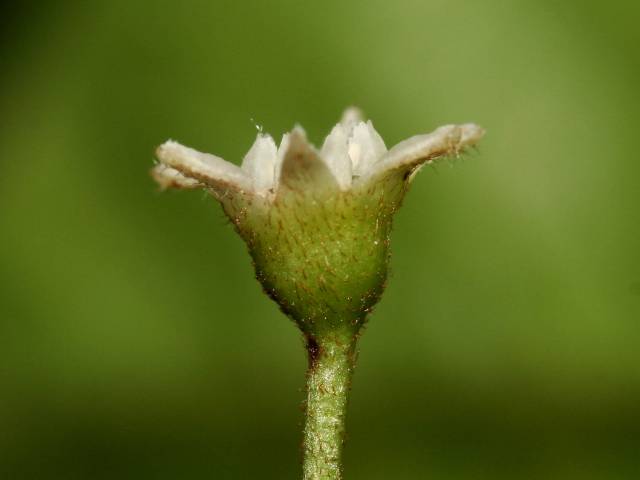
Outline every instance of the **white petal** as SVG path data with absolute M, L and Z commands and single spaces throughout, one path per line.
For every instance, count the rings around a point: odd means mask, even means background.
M 257 138 L 245 157 L 242 163 L 242 169 L 252 177 L 254 188 L 257 192 L 263 193 L 274 187 L 275 164 L 276 162 L 277 148 L 272 137 L 268 135 L 258 134 Z
M 160 163 L 154 166 L 151 171 L 151 175 L 163 190 L 170 188 L 185 189 L 202 188 L 204 185 L 195 179 L 186 177 L 179 171 Z
M 323 190 L 327 191 L 336 189 L 338 186 L 336 180 L 325 161 L 321 158 L 316 150 L 307 140 L 304 130 L 297 126 L 283 140 L 277 155 L 282 158 L 280 165 L 280 174 L 278 184 L 278 191 L 287 190 L 303 193 L 310 191 L 318 192 Z
M 485 134 L 485 130 L 481 127 L 475 124 L 470 123 L 460 125 L 461 133 L 461 143 L 463 147 L 475 145 Z
M 275 167 L 274 170 L 274 186 L 277 191 L 279 184 L 281 175 L 282 167 L 284 159 L 289 147 L 290 139 L 290 133 L 285 133 L 282 138 L 279 146 L 277 150 Z
M 251 178 L 240 168 L 216 156 L 199 152 L 173 141 L 167 141 L 156 150 L 156 155 L 160 162 L 178 171 L 186 177 L 194 179 L 217 190 L 223 190 L 230 188 L 240 191 L 253 191 Z
M 412 137 L 399 143 L 389 150 L 373 168 L 365 176 L 370 177 L 387 171 L 404 167 L 412 167 L 444 156 L 457 155 L 468 146 L 472 146 L 480 140 L 484 134 L 484 129 L 474 124 L 466 124 L 462 125 L 448 125 L 440 127 L 431 133 Z
M 387 150 L 383 140 L 373 127 L 371 120 L 366 123 L 361 122 L 355 126 L 348 143 L 348 151 L 352 162 L 353 176 L 362 176 L 385 154 Z
M 344 126 L 348 134 L 350 134 L 354 126 L 359 123 L 364 122 L 364 117 L 362 112 L 359 108 L 351 106 L 346 109 L 343 113 L 340 123 Z
M 346 190 L 351 186 L 352 176 L 352 164 L 348 152 L 348 134 L 344 124 L 338 124 L 333 128 L 331 132 L 326 138 L 321 149 L 320 155 L 327 164 L 339 185 L 342 190 Z

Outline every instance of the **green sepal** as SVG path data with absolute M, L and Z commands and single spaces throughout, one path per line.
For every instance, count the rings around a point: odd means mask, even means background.
M 386 283 L 390 251 L 389 249 L 392 218 L 404 195 L 408 182 L 396 176 L 391 177 L 344 191 L 337 190 L 335 186 L 304 188 L 304 177 L 299 177 L 301 182 L 280 190 L 274 199 L 268 200 L 254 196 L 233 197 L 222 201 L 225 211 L 246 243 L 253 260 L 256 275 L 264 290 L 297 325 L 306 334 L 314 336 L 336 331 L 358 332 L 370 311 L 380 298 Z

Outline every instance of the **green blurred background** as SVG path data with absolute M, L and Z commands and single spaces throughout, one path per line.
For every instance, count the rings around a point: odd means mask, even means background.
M 637 121 L 640 104 L 640 3 L 628 1 L 337 1 L 113 1 L 24 3 L 4 10 L 0 40 L 0 479 L 282 479 L 299 477 L 300 407 L 306 362 L 299 334 L 260 291 L 243 245 L 226 223 L 216 203 L 199 193 L 159 193 L 148 175 L 154 147 L 169 137 L 238 163 L 255 138 L 255 122 L 278 137 L 299 121 L 318 145 L 348 104 L 361 106 L 390 145 L 444 123 L 476 121 L 489 131 L 478 155 L 421 173 L 395 222 L 391 282 L 362 339 L 350 410 L 346 471 L 348 479 L 634 479 L 640 477 L 640 194 Z

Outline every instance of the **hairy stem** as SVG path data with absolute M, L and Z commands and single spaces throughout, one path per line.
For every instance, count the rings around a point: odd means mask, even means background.
M 355 339 L 352 333 L 333 332 L 317 337 L 307 337 L 307 346 L 309 357 L 309 366 L 307 374 L 307 391 L 303 447 L 304 453 L 303 480 L 337 480 L 342 478 L 342 452 L 345 439 L 345 424 L 347 404 L 355 362 Z

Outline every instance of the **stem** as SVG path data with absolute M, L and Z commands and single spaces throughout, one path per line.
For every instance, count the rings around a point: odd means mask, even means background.
M 345 424 L 347 403 L 355 361 L 355 338 L 352 333 L 332 332 L 319 338 L 307 336 L 307 348 L 309 356 L 309 366 L 307 374 L 307 392 L 303 446 L 304 455 L 303 464 L 303 480 L 338 480 L 342 478 L 342 452 L 345 439 Z

